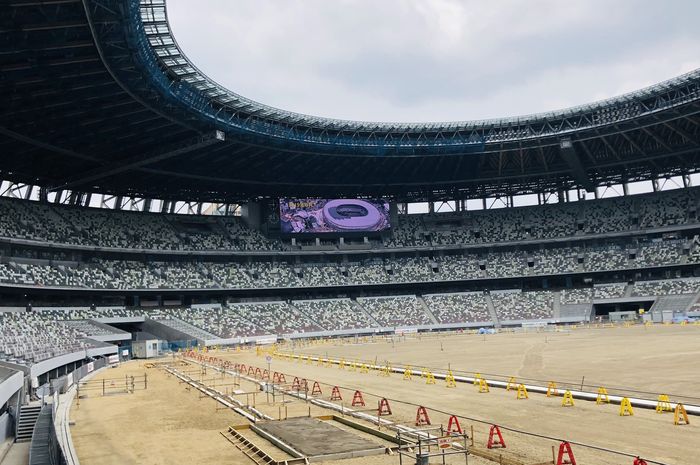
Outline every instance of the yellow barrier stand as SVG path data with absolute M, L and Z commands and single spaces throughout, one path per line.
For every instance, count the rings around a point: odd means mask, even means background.
M 558 396 L 557 384 L 555 382 L 551 381 L 548 384 L 547 388 L 546 397 Z
M 387 364 L 388 365 L 384 365 L 379 373 L 380 376 L 389 377 L 391 373 L 391 367 Z
M 517 388 L 516 382 L 516 378 L 514 377 L 510 377 L 507 384 L 506 389 L 508 392 L 509 390 Z
M 689 424 L 689 420 L 687 412 L 685 408 L 682 403 L 677 403 L 674 413 L 674 425 L 678 425 Z
M 570 390 L 566 390 L 563 397 L 562 402 L 562 406 L 565 407 L 573 407 L 574 405 L 574 400 L 572 394 Z
M 449 370 L 446 375 L 445 379 L 447 388 L 455 388 L 456 386 L 456 382 L 453 374 L 451 370 Z
M 657 413 L 671 412 L 673 410 L 671 406 L 669 396 L 664 394 L 660 394 L 658 398 L 656 409 L 655 409 Z
M 489 386 L 486 380 L 482 378 L 481 378 L 479 382 L 479 387 L 478 392 L 481 393 L 486 393 L 490 392 Z
M 529 399 L 529 396 L 526 388 L 523 384 L 519 384 L 517 390 L 516 399 Z
M 426 382 L 426 384 L 436 384 L 436 382 L 434 376 L 431 371 L 427 371 L 425 374 Z
M 622 416 L 633 416 L 634 414 L 632 406 L 630 400 L 626 397 L 624 397 L 621 402 L 620 406 L 619 415 Z
M 349 371 L 354 372 L 358 371 L 357 370 L 357 363 L 354 361 L 352 361 L 349 365 Z
M 412 370 L 410 366 L 406 366 L 404 370 L 403 376 L 403 380 L 409 380 L 409 382 L 412 378 L 412 374 L 413 374 Z
M 609 397 L 608 396 L 607 389 L 604 387 L 599 387 L 597 396 L 596 400 L 596 404 L 610 403 Z
M 342 358 L 339 363 L 339 369 L 345 369 L 345 360 L 346 359 Z
M 360 368 L 360 373 L 369 373 L 369 366 L 365 363 L 363 363 Z
M 473 383 L 474 385 L 478 385 L 479 384 L 479 380 L 482 378 L 480 373 L 476 373 L 474 379 Z

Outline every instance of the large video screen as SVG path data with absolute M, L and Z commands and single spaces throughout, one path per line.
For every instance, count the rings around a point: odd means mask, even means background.
M 336 199 L 300 198 L 302 199 L 282 198 L 280 202 L 280 212 L 281 232 L 288 234 L 299 234 L 367 232 L 376 232 L 390 229 L 390 205 L 386 200 Z

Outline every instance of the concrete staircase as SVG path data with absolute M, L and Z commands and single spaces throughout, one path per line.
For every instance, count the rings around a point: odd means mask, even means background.
M 219 339 L 220 337 L 197 326 L 191 324 L 185 321 L 175 317 L 171 317 L 168 319 L 155 319 L 154 322 L 173 329 L 187 335 L 192 339 L 202 340 L 213 339 Z
M 561 292 L 557 291 L 558 292 L 554 292 L 553 301 L 553 318 L 558 320 L 561 316 Z
M 354 299 L 351 299 L 352 304 L 357 311 L 366 315 L 373 325 L 373 327 L 380 327 L 383 325 L 380 325 L 378 321 L 364 308 L 360 302 Z
M 20 407 L 20 411 L 15 440 L 16 443 L 30 442 L 32 438 L 34 429 L 41 410 L 41 405 L 26 405 Z
M 303 316 L 310 324 L 318 326 L 321 330 L 326 331 L 327 329 L 319 324 L 312 316 L 301 310 L 291 301 L 290 301 L 286 304 L 288 304 L 289 308 L 298 313 L 298 314 Z
M 431 321 L 431 323 L 436 325 L 439 324 L 439 323 L 432 312 L 422 296 L 416 296 L 416 298 L 419 304 Z
M 584 303 L 582 304 L 567 304 L 561 305 L 560 309 L 559 314 L 556 318 L 577 318 L 581 321 L 590 321 L 591 313 L 593 308 L 591 303 Z
M 673 295 L 659 296 L 650 309 L 650 314 L 655 315 L 662 316 L 664 312 L 682 313 L 687 311 L 695 301 L 696 297 L 695 294 L 684 294 L 682 295 Z
M 491 318 L 496 328 L 500 328 L 501 326 L 500 321 L 496 312 L 495 309 L 492 298 L 491 298 L 490 294 L 485 294 L 488 310 Z

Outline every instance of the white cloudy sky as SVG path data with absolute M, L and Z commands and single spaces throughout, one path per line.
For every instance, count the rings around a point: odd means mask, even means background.
M 700 0 L 491 0 L 168 0 L 169 17 L 180 46 L 200 69 L 223 85 L 247 97 L 274 106 L 303 113 L 349 119 L 389 121 L 440 121 L 490 118 L 558 109 L 628 92 L 700 67 Z

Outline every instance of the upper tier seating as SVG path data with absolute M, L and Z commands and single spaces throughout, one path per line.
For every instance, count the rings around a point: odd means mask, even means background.
M 628 269 L 646 269 L 651 267 L 700 263 L 700 253 L 695 238 L 691 241 L 674 239 L 665 241 L 655 240 L 650 242 L 634 241 L 627 245 L 612 244 L 587 247 L 560 247 L 530 251 L 497 249 L 479 254 L 471 253 L 425 257 L 374 258 L 341 264 L 324 261 L 326 257 L 315 257 L 316 263 L 291 264 L 286 261 L 213 262 L 199 261 L 144 261 L 95 259 L 85 262 L 52 261 L 9 257 L 0 262 L 0 283 L 45 287 L 59 287 L 101 289 L 209 289 L 316 287 L 465 280 L 559 274 L 592 271 L 612 271 Z
M 688 188 L 650 194 L 538 206 L 461 212 L 414 215 L 400 215 L 389 234 L 383 236 L 381 246 L 391 248 L 475 244 L 557 238 L 630 231 L 697 223 L 700 188 Z M 131 249 L 147 249 L 177 251 L 280 251 L 289 250 L 291 246 L 246 226 L 239 217 L 213 217 L 134 212 L 65 206 L 13 199 L 0 198 L 0 237 L 54 242 L 73 245 Z
M 287 248 L 281 242 L 267 239 L 259 232 L 246 227 L 239 218 L 232 217 L 220 218 L 199 218 L 197 223 L 187 222 L 175 215 L 118 211 L 90 208 L 69 207 L 0 198 L 0 237 L 5 237 L 62 243 L 76 245 L 121 248 L 168 250 L 283 250 Z
M 601 234 L 671 226 L 697 222 L 696 214 L 700 192 L 697 187 L 649 194 L 598 200 L 592 200 L 541 206 L 402 216 L 395 227 L 392 235 L 385 240 L 385 246 L 390 247 L 436 246 L 486 243 L 567 237 L 585 234 Z

